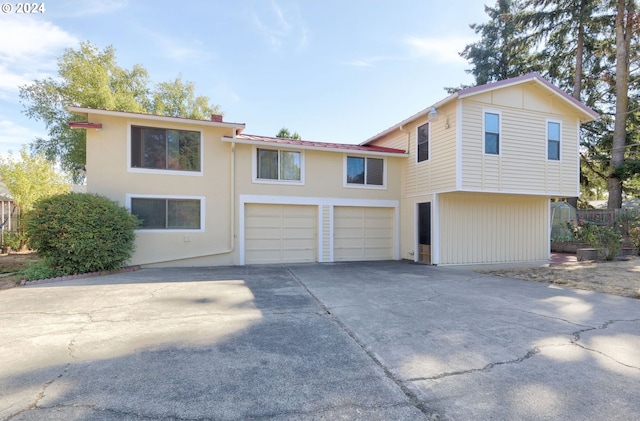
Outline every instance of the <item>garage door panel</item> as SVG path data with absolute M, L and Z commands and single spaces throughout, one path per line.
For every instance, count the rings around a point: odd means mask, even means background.
M 394 208 L 341 207 L 334 207 L 334 260 L 339 261 L 372 260 L 385 260 L 393 258 L 394 242 Z
M 317 261 L 317 207 L 311 206 L 248 204 L 245 207 L 245 262 L 249 264 L 262 263 L 279 263 L 312 262 Z

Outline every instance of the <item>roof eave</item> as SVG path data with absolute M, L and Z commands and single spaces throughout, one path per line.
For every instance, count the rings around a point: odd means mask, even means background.
M 428 114 L 433 107 L 439 108 L 458 98 L 458 92 L 452 94 L 440 101 L 422 110 L 391 127 L 373 136 L 358 145 L 365 146 L 374 141 L 416 120 L 423 117 L 428 116 Z
M 74 114 L 88 118 L 89 114 L 132 118 L 184 124 L 197 125 L 204 125 L 208 126 L 229 128 L 243 130 L 246 125 L 242 123 L 218 122 L 207 120 L 201 120 L 178 117 L 165 116 L 152 114 L 138 113 L 123 111 L 104 110 L 73 106 L 67 106 L 67 110 Z
M 350 149 L 330 147 L 325 147 L 309 145 L 283 144 L 254 140 L 244 139 L 233 137 L 224 136 L 220 139 L 224 142 L 269 147 L 274 147 L 298 150 L 311 150 L 328 152 L 347 153 L 351 153 L 360 155 L 375 156 L 381 156 L 405 158 L 409 155 L 405 152 L 393 152 L 373 151 L 369 151 L 357 149 Z

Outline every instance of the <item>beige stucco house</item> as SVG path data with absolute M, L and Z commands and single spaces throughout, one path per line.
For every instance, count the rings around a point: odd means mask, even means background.
M 69 124 L 87 130 L 87 192 L 101 194 L 122 203 L 144 221 L 137 234 L 137 250 L 131 263 L 161 266 L 234 265 L 265 263 L 405 259 L 434 264 L 458 264 L 544 260 L 549 259 L 549 198 L 579 195 L 579 125 L 598 117 L 596 113 L 535 74 L 459 91 L 358 145 L 323 143 L 242 134 L 244 124 L 224 122 L 218 115 L 207 121 L 75 107 L 68 110 L 87 118 L 87 122 Z

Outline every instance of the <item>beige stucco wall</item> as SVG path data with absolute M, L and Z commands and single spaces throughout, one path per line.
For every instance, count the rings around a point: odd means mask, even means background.
M 87 130 L 87 192 L 100 193 L 126 206 L 127 195 L 154 195 L 166 197 L 196 196 L 205 199 L 203 231 L 138 231 L 136 241 L 137 249 L 130 264 L 151 264 L 155 266 L 191 266 L 240 264 L 240 238 L 241 197 L 261 197 L 268 201 L 274 198 L 281 203 L 295 202 L 301 198 L 310 198 L 313 204 L 321 206 L 322 228 L 320 232 L 323 261 L 327 261 L 330 254 L 330 209 L 334 204 L 359 206 L 384 201 L 398 201 L 401 182 L 401 158 L 379 156 L 386 161 L 386 186 L 382 188 L 352 188 L 344 186 L 344 153 L 304 150 L 304 185 L 265 184 L 254 182 L 252 174 L 255 146 L 223 142 L 220 138 L 232 136 L 232 129 L 220 127 L 107 116 L 95 114 L 89 116 L 89 121 L 103 124 L 103 130 Z M 130 125 L 202 131 L 203 170 L 201 175 L 184 175 L 175 173 L 137 172 L 130 171 L 128 159 Z M 235 175 L 235 187 L 232 181 L 232 171 Z M 360 156 L 357 152 L 348 155 Z
M 556 95 L 534 84 L 521 84 L 461 99 L 462 120 L 461 129 L 462 144 L 461 157 L 461 190 L 473 191 L 502 192 L 548 195 L 555 196 L 577 196 L 579 192 L 578 179 L 579 175 L 578 162 L 578 135 L 579 119 L 574 108 L 570 107 Z M 501 112 L 501 134 L 499 155 L 484 154 L 483 125 L 484 112 Z M 561 123 L 561 161 L 551 161 L 547 159 L 547 119 Z
M 465 264 L 499 262 L 516 262 L 546 260 L 549 256 L 549 198 L 543 196 L 470 193 L 450 193 L 438 195 L 438 244 L 439 264 Z
M 255 146 L 244 144 L 236 144 L 236 184 L 238 194 L 272 196 L 298 196 L 363 200 L 398 200 L 401 183 L 401 163 L 405 158 L 377 156 L 372 157 L 386 159 L 386 188 L 344 187 L 344 160 L 346 155 L 353 156 L 365 156 L 354 152 L 344 153 L 312 150 L 302 150 L 304 162 L 304 184 L 300 185 L 275 182 L 253 182 L 253 173 Z M 277 149 L 267 144 L 262 148 L 271 149 Z M 283 145 L 282 149 L 297 150 Z
M 216 254 L 230 249 L 232 245 L 231 232 L 231 164 L 230 145 L 219 141 L 221 136 L 232 134 L 231 129 L 154 121 L 95 115 L 89 115 L 89 121 L 103 124 L 103 130 L 87 129 L 87 191 L 104 195 L 125 205 L 127 194 L 142 194 L 164 196 L 204 196 L 205 228 L 203 232 L 187 231 L 146 232 L 142 229 L 137 232 L 135 254 L 130 264 L 141 264 L 165 262 L 169 267 L 185 263 L 175 260 L 203 256 L 188 263 L 194 265 L 215 264 L 219 265 L 232 264 L 234 260 L 234 253 Z M 129 124 L 145 126 L 202 131 L 203 136 L 202 147 L 204 162 L 202 175 L 180 175 L 130 172 L 127 160 Z

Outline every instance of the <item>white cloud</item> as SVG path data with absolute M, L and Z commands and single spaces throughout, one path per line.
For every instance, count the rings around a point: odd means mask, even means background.
M 162 57 L 179 62 L 203 62 L 211 59 L 212 55 L 210 50 L 201 40 L 193 39 L 186 40 L 170 36 L 165 33 L 156 31 L 149 28 L 145 28 L 139 27 L 138 30 L 152 42 L 148 43 L 154 47 Z
M 431 59 L 440 63 L 461 63 L 466 61 L 458 54 L 464 49 L 467 44 L 474 42 L 473 38 L 452 37 L 434 38 L 428 37 L 424 38 L 408 36 L 401 41 L 406 51 L 395 55 L 381 55 L 356 59 L 344 62 L 345 65 L 356 67 L 373 67 L 380 63 L 389 62 Z
M 0 96 L 9 92 L 17 91 L 18 86 L 29 82 L 34 79 L 54 74 L 56 69 L 56 58 L 65 48 L 74 47 L 79 41 L 75 37 L 48 21 L 25 15 L 5 15 L 0 29 L 0 38 L 2 42 L 0 46 Z
M 26 127 L 20 126 L 9 120 L 0 120 L 0 154 L 4 155 L 11 151 L 14 155 L 18 154 L 23 145 L 30 143 L 35 137 L 43 137 L 45 135 Z
M 308 41 L 308 33 L 298 7 L 292 10 L 285 10 L 272 0 L 270 13 L 265 13 L 260 16 L 254 12 L 253 19 L 255 25 L 265 41 L 272 49 L 277 51 L 286 46 L 292 46 L 298 50 L 304 49 Z
M 412 55 L 419 58 L 426 57 L 432 58 L 437 61 L 444 63 L 464 62 L 467 61 L 458 54 L 463 51 L 466 45 L 475 41 L 473 38 L 457 37 L 453 37 L 431 38 L 408 37 L 404 39 L 404 44 L 409 47 Z

